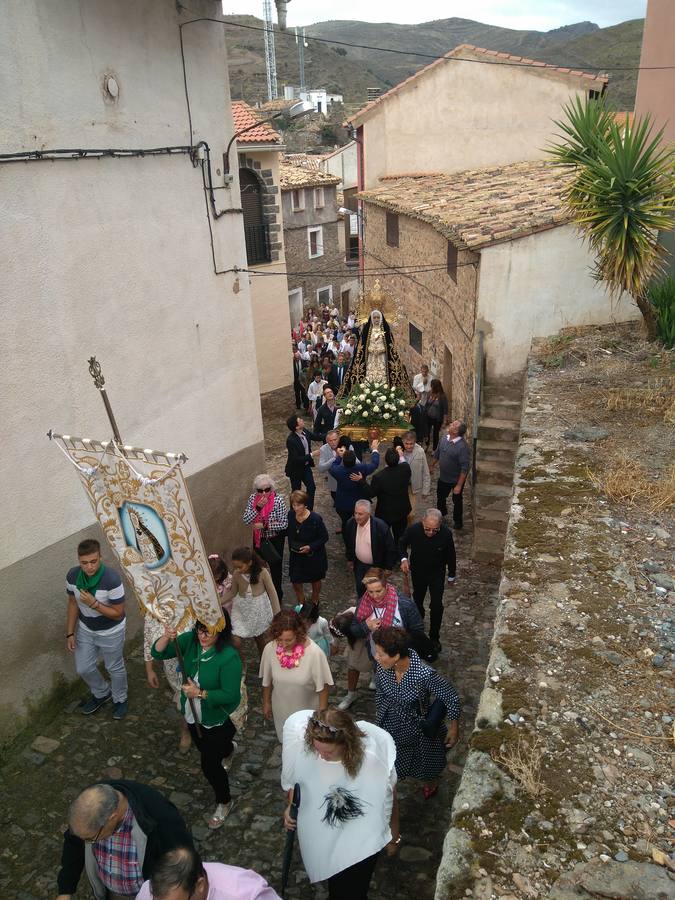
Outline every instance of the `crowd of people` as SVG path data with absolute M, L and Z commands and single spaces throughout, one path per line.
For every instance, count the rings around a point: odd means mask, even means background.
M 296 410 L 288 419 L 287 458 L 288 498 L 267 472 L 258 475 L 241 515 L 251 540 L 227 553 L 208 556 L 223 610 L 225 627 L 215 635 L 197 620 L 179 632 L 146 616 L 144 649 L 148 685 L 160 686 L 154 663 L 161 662 L 181 713 L 180 750 L 196 747 L 216 804 L 207 827 L 220 829 L 233 808 L 228 775 L 247 715 L 247 680 L 258 675 L 262 688 L 262 715 L 272 723 L 282 748 L 281 786 L 287 797 L 283 825 L 297 832 L 303 863 L 311 882 L 326 881 L 331 900 L 365 898 L 380 853 L 395 855 L 402 839 L 396 782 L 418 779 L 425 801 L 436 795 L 448 752 L 458 739 L 460 701 L 454 686 L 431 665 L 439 656 L 444 590 L 456 580 L 456 556 L 452 530 L 446 522 L 448 497 L 452 495 L 452 526 L 462 528 L 462 494 L 470 463 L 463 422 L 451 419 L 443 388 L 424 365 L 413 381 L 415 402 L 410 411 L 411 428 L 386 450 L 381 468 L 378 440 L 357 443 L 339 429 L 339 406 L 334 402 L 358 336 L 353 315 L 342 321 L 337 310 L 323 309 L 293 330 Z M 152 787 L 122 780 L 97 783 L 83 791 L 71 804 L 58 883 L 60 900 L 71 898 L 85 869 L 96 898 L 154 897 L 160 900 L 277 897 L 261 875 L 219 863 L 202 863 L 179 811 Z M 99 544 L 91 538 L 78 546 L 78 565 L 67 574 L 68 610 L 65 641 L 91 694 L 79 707 L 88 716 L 112 699 L 115 719 L 127 714 L 127 683 L 123 657 L 125 622 L 123 585 L 118 573 L 102 564 Z M 330 567 L 342 558 L 354 581 L 355 601 L 329 619 L 322 616 L 324 586 L 331 590 Z M 362 674 L 374 692 L 374 722 L 356 721 L 350 714 Z M 348 690 L 331 706 L 335 662 L 345 655 Z M 332 498 L 335 538 L 313 504 L 317 489 Z M 257 672 L 247 672 L 246 642 L 254 642 L 259 661 Z M 429 505 L 432 467 L 439 465 L 436 508 Z M 283 606 L 283 571 L 287 571 L 293 597 Z M 302 800 L 297 813 L 291 805 L 298 784 Z M 109 681 L 96 668 L 97 655 L 102 655 Z M 402 574 L 402 590 L 390 580 L 397 567 Z M 326 548 L 333 539 L 340 551 L 329 558 Z M 425 628 L 427 593 L 429 597 L 430 627 Z M 313 417 L 308 428 L 300 409 Z

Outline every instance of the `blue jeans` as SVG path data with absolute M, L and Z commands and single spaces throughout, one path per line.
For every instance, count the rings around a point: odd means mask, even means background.
M 112 702 L 119 703 L 127 700 L 127 676 L 124 660 L 124 646 L 126 630 L 125 624 L 112 635 L 105 631 L 94 632 L 78 623 L 75 641 L 75 662 L 77 674 L 85 681 L 94 697 L 100 699 L 104 697 L 112 690 Z M 110 683 L 102 676 L 97 666 L 99 655 L 103 660 L 106 670 L 110 678 Z

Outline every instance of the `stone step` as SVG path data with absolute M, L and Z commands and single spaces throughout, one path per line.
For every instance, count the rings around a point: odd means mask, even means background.
M 513 489 L 511 485 L 506 485 L 485 483 L 481 483 L 476 485 L 474 496 L 474 508 L 476 511 L 485 509 L 509 511 L 511 506 Z
M 480 528 L 481 530 L 497 532 L 501 534 L 505 535 L 508 527 L 510 512 L 508 509 L 503 510 L 499 509 L 483 507 L 475 510 L 475 528 Z
M 513 462 L 505 461 L 493 461 L 485 460 L 477 457 L 477 484 L 480 485 L 487 483 L 505 485 L 512 485 L 514 468 Z
M 488 383 L 483 386 L 482 398 L 484 402 L 504 400 L 508 400 L 522 402 L 524 392 L 523 383 L 513 384 Z
M 481 412 L 482 416 L 520 422 L 522 411 L 522 405 L 520 402 L 511 400 L 500 400 L 491 400 L 485 401 Z
M 498 440 L 509 441 L 517 441 L 519 437 L 519 424 L 511 420 L 488 417 L 481 417 L 478 429 L 478 439 Z
M 479 462 L 483 460 L 499 461 L 500 460 L 513 464 L 517 455 L 518 443 L 514 441 L 503 441 L 482 439 L 477 441 L 476 457 Z
M 474 536 L 472 548 L 472 559 L 482 562 L 491 563 L 499 563 L 503 560 L 505 543 L 505 536 L 500 534 L 477 527 L 474 532 Z

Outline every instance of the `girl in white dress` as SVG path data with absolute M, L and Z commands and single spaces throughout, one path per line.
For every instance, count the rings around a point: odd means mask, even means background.
M 225 590 L 221 598 L 221 604 L 225 605 L 232 599 L 231 617 L 233 634 L 232 644 L 241 651 L 243 639 L 254 639 L 260 656 L 266 644 L 266 633 L 275 614 L 280 611 L 279 600 L 270 573 L 259 556 L 247 547 L 239 547 L 232 552 L 232 583 L 229 589 Z

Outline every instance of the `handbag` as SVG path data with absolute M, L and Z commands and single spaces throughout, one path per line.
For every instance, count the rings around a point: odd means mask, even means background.
M 273 543 L 267 538 L 263 538 L 261 541 L 260 547 L 254 550 L 270 567 L 279 564 L 282 558 Z
M 447 710 L 445 704 L 437 697 L 429 707 L 425 716 L 422 701 L 418 701 L 421 720 L 420 725 L 421 730 L 425 737 L 432 739 L 437 737 L 443 722 L 447 714 Z

